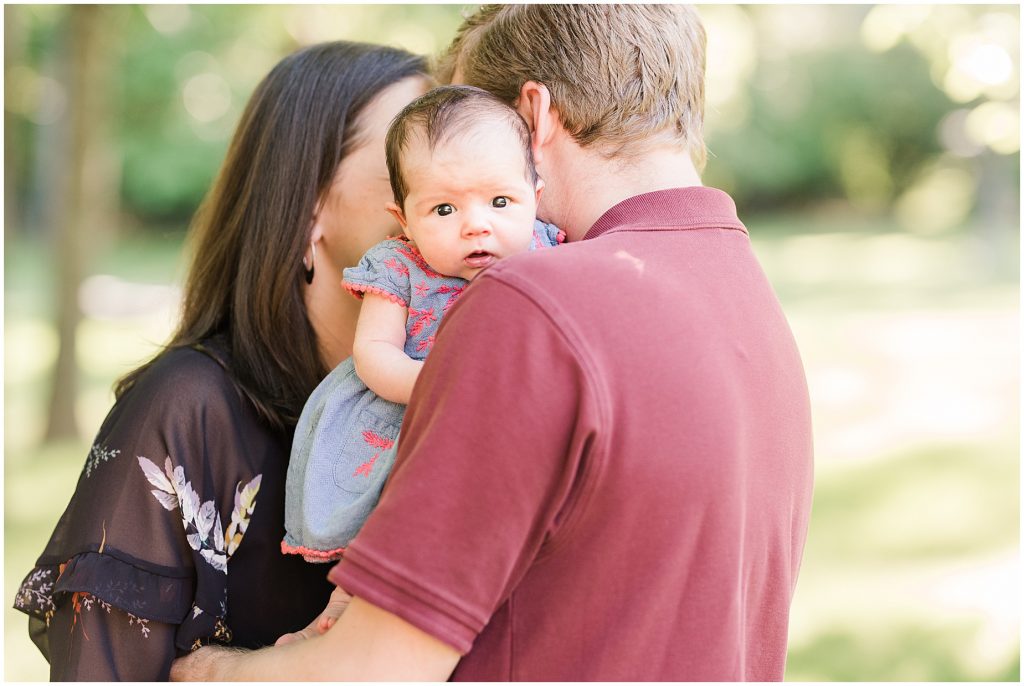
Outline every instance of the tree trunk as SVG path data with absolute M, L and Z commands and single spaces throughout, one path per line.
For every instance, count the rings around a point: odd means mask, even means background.
M 105 133 L 110 120 L 109 47 L 114 41 L 105 18 L 107 8 L 94 5 L 73 5 L 68 8 L 67 34 L 69 47 L 66 66 L 67 110 L 61 124 L 66 131 L 63 160 L 56 192 L 63 197 L 59 200 L 58 221 L 54 234 L 56 253 L 58 355 L 50 395 L 49 418 L 44 440 L 78 437 L 75 408 L 78 386 L 78 370 L 76 358 L 76 333 L 81 317 L 78 294 L 96 236 L 103 233 L 104 223 L 110 221 L 111 196 L 116 196 L 116 181 L 112 183 L 111 154 L 112 146 Z
M 22 229 L 21 204 L 19 194 L 20 190 L 15 182 L 23 174 L 19 156 L 15 153 L 16 147 L 11 139 L 14 135 L 21 135 L 25 129 L 15 123 L 15 116 L 5 107 L 4 116 L 4 128 L 7 137 L 4 152 L 4 236 L 6 245 Z M 9 66 L 21 62 L 24 51 L 24 35 L 26 31 L 20 8 L 4 5 L 4 64 Z

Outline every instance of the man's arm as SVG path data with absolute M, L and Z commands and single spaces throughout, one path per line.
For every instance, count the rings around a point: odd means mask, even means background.
M 224 648 L 203 648 L 172 663 L 171 681 L 292 681 L 315 680 L 348 681 L 446 681 L 454 670 L 461 656 L 456 650 L 391 613 L 357 597 L 333 626 L 323 635 L 285 645 L 247 652 Z
M 279 636 L 274 645 L 283 645 L 294 641 L 308 639 L 326 632 L 344 612 L 353 597 L 340 587 L 336 587 L 331 596 L 325 609 L 304 628 L 298 631 Z

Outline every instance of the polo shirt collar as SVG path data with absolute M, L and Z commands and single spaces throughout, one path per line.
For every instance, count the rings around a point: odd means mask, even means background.
M 631 197 L 611 207 L 597 220 L 582 239 L 588 240 L 619 228 L 644 228 L 650 230 L 661 230 L 706 228 L 726 228 L 737 229 L 746 233 L 746 229 L 737 216 L 735 204 L 729 195 L 718 189 L 702 186 L 694 186 L 654 191 Z

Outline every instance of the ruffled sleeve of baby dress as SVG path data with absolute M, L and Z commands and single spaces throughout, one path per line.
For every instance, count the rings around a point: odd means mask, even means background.
M 366 252 L 355 267 L 346 268 L 343 272 L 342 285 L 351 293 L 360 299 L 367 293 L 372 293 L 383 297 L 405 307 L 410 307 L 412 275 L 429 268 L 405 237 L 387 238 Z
M 238 432 L 232 431 L 242 400 L 214 351 L 201 347 L 169 351 L 152 365 L 111 409 L 91 447 L 73 495 L 42 554 L 19 588 L 14 607 L 29 615 L 31 637 L 50 663 L 51 680 L 166 680 L 174 658 L 208 642 L 231 643 L 231 631 L 226 623 L 227 579 L 233 555 L 241 543 L 255 506 L 262 476 L 247 468 Z
M 534 224 L 533 239 L 530 246 L 530 250 L 547 247 L 553 247 L 565 241 L 566 233 L 553 224 L 547 223 L 537 219 Z

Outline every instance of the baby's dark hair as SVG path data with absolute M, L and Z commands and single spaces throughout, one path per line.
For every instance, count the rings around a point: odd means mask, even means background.
M 413 131 L 423 131 L 430 150 L 456 136 L 463 135 L 486 124 L 495 123 L 509 126 L 520 141 L 523 153 L 526 178 L 531 184 L 536 184 L 537 177 L 527 124 L 513 108 L 487 91 L 475 87 L 459 85 L 434 88 L 405 107 L 391 123 L 386 138 L 386 160 L 395 203 L 403 208 L 408 188 L 402 173 L 401 156 Z

